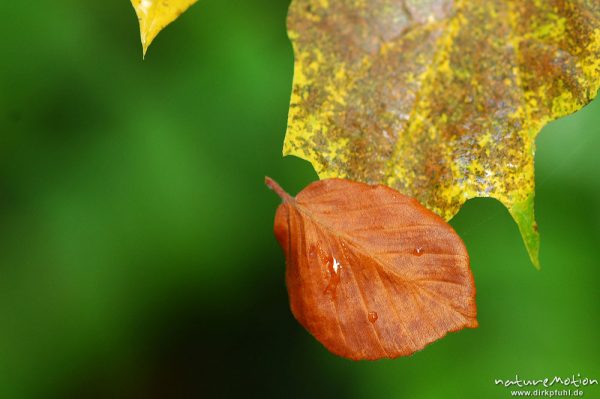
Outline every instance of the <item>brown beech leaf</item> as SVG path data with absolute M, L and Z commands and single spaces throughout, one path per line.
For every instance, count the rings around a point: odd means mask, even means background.
M 292 312 L 298 321 L 328 349 L 335 354 L 355 360 L 387 358 L 409 355 L 451 332 L 467 327 L 477 327 L 474 283 L 470 268 L 468 253 L 460 237 L 444 220 L 411 198 L 383 185 L 372 185 L 341 179 L 326 179 L 311 184 L 293 198 L 271 179 L 266 177 L 266 182 L 283 200 L 276 213 L 274 228 L 276 237 L 283 248 L 287 259 L 286 279 Z

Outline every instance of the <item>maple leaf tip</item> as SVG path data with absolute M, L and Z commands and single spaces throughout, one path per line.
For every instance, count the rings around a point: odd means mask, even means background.
M 143 35 L 141 41 L 142 45 L 143 59 L 144 61 L 147 54 L 147 52 L 151 44 L 153 39 L 149 40 L 144 36 Z

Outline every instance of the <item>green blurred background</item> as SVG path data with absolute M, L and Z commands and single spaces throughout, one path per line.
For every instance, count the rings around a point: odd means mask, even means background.
M 354 362 L 334 357 L 297 324 L 289 311 L 284 280 L 284 258 L 272 234 L 272 221 L 279 199 L 262 184 L 265 174 L 273 176 L 293 194 L 317 177 L 307 162 L 281 157 L 293 68 L 292 51 L 284 30 L 288 0 L 202 0 L 159 36 L 142 62 L 137 22 L 129 1 L 40 0 L 0 2 L 0 373 L 0 398 L 198 398 L 203 397 L 483 398 L 510 397 L 508 390 L 494 385 L 492 379 L 580 374 L 600 379 L 600 290 L 598 286 L 600 271 L 600 101 L 596 101 L 577 114 L 549 125 L 538 138 L 536 207 L 541 236 L 541 273 L 531 266 L 515 224 L 501 204 L 488 198 L 470 201 L 452 222 L 470 251 L 478 291 L 479 329 L 454 333 L 410 357 L 376 362 Z M 586 397 L 600 397 L 599 386 L 585 389 Z

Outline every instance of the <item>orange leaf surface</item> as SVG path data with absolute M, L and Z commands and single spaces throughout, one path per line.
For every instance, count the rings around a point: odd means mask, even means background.
M 311 184 L 294 198 L 285 192 L 272 179 L 266 178 L 266 184 L 280 195 L 283 201 L 277 210 L 274 227 L 276 237 L 283 248 L 287 259 L 286 279 L 292 312 L 298 321 L 328 349 L 335 354 L 356 360 L 365 359 L 393 358 L 411 354 L 452 331 L 477 327 L 474 283 L 470 268 L 468 253 L 462 241 L 449 224 L 414 200 L 384 185 L 372 185 L 341 179 L 326 179 Z

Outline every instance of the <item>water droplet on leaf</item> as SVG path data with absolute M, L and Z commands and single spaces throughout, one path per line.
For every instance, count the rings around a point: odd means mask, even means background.
M 337 288 L 340 282 L 340 273 L 339 273 L 341 266 L 337 260 L 334 257 L 331 263 L 328 259 L 327 266 L 329 274 L 329 281 L 325 291 L 329 293 L 332 297 L 332 299 L 336 299 L 336 294 Z
M 375 323 L 377 321 L 378 317 L 378 316 L 377 312 L 373 311 L 372 311 L 368 313 L 368 318 L 371 323 Z
M 316 255 L 316 249 L 315 245 L 311 245 L 310 247 L 309 254 L 310 258 L 314 258 Z

